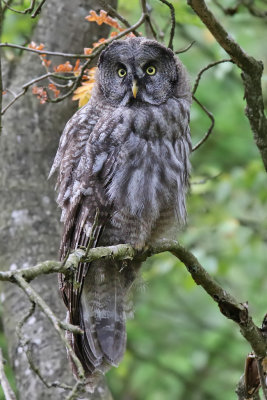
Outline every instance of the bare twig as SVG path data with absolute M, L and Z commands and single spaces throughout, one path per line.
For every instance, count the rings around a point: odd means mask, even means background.
M 229 59 L 224 59 L 209 64 L 198 73 L 192 92 L 194 101 L 201 107 L 203 111 L 207 114 L 211 121 L 211 124 L 208 130 L 202 139 L 193 147 L 192 151 L 194 151 L 200 147 L 208 138 L 212 132 L 213 129 L 215 124 L 215 120 L 213 115 L 194 95 L 198 87 L 201 78 L 204 72 L 213 67 L 219 64 L 227 62 L 233 62 L 233 60 Z
M 47 0 L 41 0 L 35 11 L 31 14 L 31 18 L 35 18 L 38 14 L 39 15 L 43 6 L 46 1 Z
M 55 315 L 50 308 L 45 302 L 37 293 L 27 282 L 19 271 L 16 271 L 13 277 L 16 282 L 20 288 L 24 291 L 31 301 L 39 305 L 39 306 L 48 318 L 52 324 L 54 328 L 67 348 L 70 355 L 77 369 L 78 375 L 80 379 L 84 380 L 84 371 L 82 365 L 80 361 L 74 352 L 70 344 L 63 333 L 62 328 L 66 329 L 75 333 L 81 333 L 81 330 L 77 327 L 61 322 Z
M 192 149 L 192 151 L 194 151 L 198 149 L 208 138 L 212 132 L 213 129 L 215 124 L 215 120 L 213 114 L 197 99 L 194 95 L 193 97 L 194 101 L 201 107 L 203 111 L 207 114 L 211 121 L 211 124 L 208 130 L 204 136 Z
M 19 10 L 15 9 L 10 6 L 11 1 L 9 0 L 2 0 L 4 4 L 5 9 L 8 9 L 13 12 L 20 14 L 31 14 L 31 18 L 35 18 L 36 16 L 40 14 L 42 7 L 46 1 L 47 0 L 41 0 L 37 7 L 35 11 L 34 11 L 36 0 L 31 0 L 30 6 L 27 8 L 23 10 Z
M 128 28 L 132 27 L 131 26 L 131 24 L 120 14 L 111 6 L 104 0 L 99 0 L 100 5 L 106 10 L 111 17 L 116 18 L 120 21 Z M 133 32 L 135 35 L 136 36 L 140 36 L 140 35 L 137 31 L 133 30 Z
M 48 261 L 31 268 L 23 269 L 19 271 L 14 271 L 0 272 L 0 280 L 8 280 L 19 285 L 26 293 L 31 300 L 39 304 L 41 308 L 46 314 L 65 342 L 65 339 L 60 329 L 62 326 L 66 329 L 73 331 L 75 327 L 65 324 L 64 325 L 58 321 L 52 312 L 40 297 L 31 287 L 31 286 L 26 282 L 43 273 L 50 273 L 54 272 L 69 273 L 69 269 L 76 268 L 79 262 L 90 262 L 94 260 L 102 258 L 123 260 L 124 259 L 135 259 L 141 261 L 154 254 L 169 251 L 182 261 L 196 283 L 202 286 L 205 291 L 217 302 L 221 311 L 226 317 L 231 319 L 239 325 L 242 334 L 250 344 L 257 357 L 261 358 L 265 357 L 266 351 L 266 346 L 265 339 L 260 330 L 253 322 L 248 312 L 247 305 L 239 302 L 217 283 L 205 270 L 194 255 L 175 241 L 168 241 L 162 240 L 141 254 L 133 249 L 130 245 L 122 244 L 114 246 L 93 248 L 88 252 L 87 260 L 83 260 L 85 252 L 80 248 L 71 254 L 63 267 L 61 263 Z
M 196 91 L 199 84 L 199 82 L 204 72 L 213 67 L 217 65 L 222 63 L 229 62 L 233 63 L 233 60 L 229 59 L 223 59 L 209 64 L 198 73 L 192 92 L 194 95 Z
M 175 54 L 180 54 L 188 51 L 195 43 L 195 41 L 192 41 L 186 48 L 176 51 L 175 50 Z
M 153 26 L 149 13 L 148 6 L 146 0 L 141 0 L 141 4 L 142 10 L 146 17 L 145 18 L 145 26 L 146 36 L 150 38 L 152 33 L 153 38 L 157 40 L 157 34 Z
M 8 9 L 8 7 L 12 2 L 14 0 L 7 0 L 3 7 L 2 6 L 2 11 L 3 17 L 4 15 Z
M 31 80 L 22 86 L 22 90 L 17 94 L 15 94 L 15 96 L 4 108 L 1 112 L 1 115 L 3 115 L 16 101 L 26 93 L 30 86 L 51 76 L 56 75 L 52 73 L 48 73 Z
M 9 9 L 9 10 L 14 12 L 16 13 L 23 14 L 27 14 L 32 12 L 35 6 L 35 1 L 37 0 L 31 0 L 30 6 L 27 8 L 23 10 L 17 10 L 13 8 L 9 5 L 10 3 L 9 1 L 3 0 L 2 0 L 5 5 L 5 7 Z
M 212 1 L 223 11 L 225 15 L 230 16 L 234 16 L 239 10 L 240 6 L 242 6 L 246 8 L 250 14 L 256 17 L 261 18 L 266 18 L 267 14 L 267 11 L 265 11 L 258 9 L 253 5 L 254 1 L 248 0 L 239 0 L 234 6 L 230 7 L 223 7 L 220 3 L 219 1 L 215 0 Z
M 245 97 L 247 105 L 245 112 L 254 135 L 254 139 L 262 158 L 266 170 L 267 172 L 267 137 L 266 133 L 267 129 L 267 120 L 264 113 L 264 107 L 261 83 L 261 79 L 263 70 L 263 63 L 248 55 L 225 29 L 215 17 L 211 11 L 207 6 L 204 0 L 187 0 L 187 2 L 195 12 L 210 31 L 220 45 L 230 56 L 235 63 L 242 71 L 242 77 L 245 90 Z
M 31 301 L 31 306 L 28 311 L 23 317 L 21 321 L 18 324 L 16 328 L 16 332 L 19 340 L 19 344 L 23 349 L 26 355 L 29 364 L 32 370 L 39 378 L 44 384 L 46 387 L 50 388 L 54 387 L 58 387 L 62 388 L 66 390 L 72 390 L 72 387 L 68 385 L 62 384 L 64 383 L 54 382 L 50 383 L 43 377 L 39 369 L 35 364 L 32 358 L 31 352 L 30 349 L 31 344 L 29 340 L 25 338 L 22 332 L 23 327 L 27 321 L 33 314 L 35 310 L 36 306 L 35 302 Z
M 56 73 L 49 72 L 45 74 L 33 79 L 22 86 L 22 90 L 17 94 L 13 93 L 14 97 L 4 108 L 1 112 L 1 115 L 3 115 L 16 101 L 26 93 L 29 88 L 30 87 L 36 83 L 46 79 L 52 77 L 59 79 L 68 80 L 68 81 L 72 79 L 72 77 L 66 77 L 62 75 L 60 75 Z M 12 91 L 6 90 L 10 92 Z
M 75 58 L 85 59 L 92 58 L 92 54 L 88 55 L 82 54 L 64 53 L 60 52 L 55 52 L 43 50 L 39 50 L 28 47 L 15 44 L 6 42 L 4 43 L 0 43 L 0 47 L 6 47 L 19 49 L 25 51 L 32 52 L 41 55 L 47 55 L 63 57 L 70 58 Z
M 3 390 L 4 394 L 6 400 L 16 400 L 16 398 L 15 394 L 12 389 L 5 374 L 4 369 L 4 361 L 2 353 L 2 349 L 0 347 L 0 380 L 1 386 Z
M 81 69 L 80 73 L 75 79 L 71 85 L 69 90 L 63 95 L 57 98 L 53 99 L 48 99 L 48 102 L 57 103 L 61 101 L 70 96 L 79 85 L 85 70 L 88 68 L 92 60 L 99 55 L 103 48 L 115 40 L 119 39 L 124 36 L 138 28 L 142 24 L 144 23 L 146 17 L 146 13 L 142 13 L 140 19 L 133 25 L 127 29 L 119 33 L 116 37 L 112 37 L 107 40 L 96 48 L 90 55 L 81 55 L 64 53 L 44 51 L 40 50 L 32 49 L 27 47 L 5 43 L 0 44 L 0 47 L 9 47 L 18 48 L 27 51 L 31 51 L 38 54 L 42 55 L 46 54 L 49 55 L 62 56 L 72 58 L 87 58 L 87 61 L 83 65 Z M 63 79 L 69 79 L 65 77 L 57 75 L 58 74 L 48 72 L 48 73 L 29 82 L 23 85 L 22 89 L 2 111 L 3 115 L 7 110 L 10 107 L 21 97 L 25 94 L 29 87 L 35 83 L 49 77 L 53 77 Z
M 170 8 L 171 18 L 171 26 L 170 37 L 168 46 L 172 51 L 173 49 L 173 40 L 175 32 L 175 23 L 176 25 L 175 16 L 175 10 L 173 4 L 166 0 L 159 0 Z

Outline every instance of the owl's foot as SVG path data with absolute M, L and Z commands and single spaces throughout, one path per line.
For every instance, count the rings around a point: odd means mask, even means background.
M 135 244 L 134 243 L 133 248 L 139 253 L 143 253 L 148 251 L 149 250 L 149 246 L 143 242 L 140 242 Z

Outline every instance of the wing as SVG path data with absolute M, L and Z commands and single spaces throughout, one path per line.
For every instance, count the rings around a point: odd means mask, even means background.
M 60 257 L 63 261 L 69 250 L 73 250 L 79 246 L 87 246 L 90 238 L 95 237 L 91 244 L 93 248 L 96 244 L 98 239 L 103 225 L 103 217 L 98 226 L 95 226 L 92 233 L 93 223 L 95 219 L 96 209 L 99 208 L 103 211 L 101 206 L 104 201 L 104 195 L 100 188 L 93 187 L 90 178 L 90 168 L 91 164 L 90 155 L 88 148 L 89 139 L 103 111 L 95 102 L 90 102 L 76 113 L 69 121 L 66 126 L 61 137 L 58 150 L 49 177 L 58 169 L 59 169 L 56 187 L 58 191 L 57 201 L 62 210 L 61 220 L 64 224 L 60 248 Z M 84 279 L 88 265 L 80 263 L 74 278 L 69 281 L 64 281 L 64 276 L 60 275 L 59 282 L 63 299 L 70 312 L 70 319 L 75 323 L 78 310 L 79 299 Z

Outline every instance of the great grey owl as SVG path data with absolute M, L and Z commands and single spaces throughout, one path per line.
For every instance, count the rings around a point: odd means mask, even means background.
M 155 41 L 144 38 L 128 38 L 112 42 L 102 53 L 99 59 L 95 87 L 90 101 L 73 116 L 67 124 L 62 135 L 51 173 L 59 169 L 57 185 L 58 191 L 57 201 L 62 210 L 62 219 L 64 227 L 60 250 L 61 260 L 65 257 L 68 251 L 87 245 L 93 235 L 92 247 L 129 243 L 139 250 L 161 238 L 175 238 L 186 217 L 185 197 L 188 186 L 190 168 L 189 155 L 191 148 L 189 117 L 191 94 L 186 71 L 182 64 L 170 49 Z M 82 328 L 84 335 L 70 335 L 70 342 L 84 368 L 89 382 L 112 366 L 117 366 L 124 354 L 126 341 L 125 321 L 126 317 L 125 299 L 141 264 L 131 261 L 108 261 L 104 259 L 80 264 L 73 281 L 61 279 L 60 288 L 67 308 L 69 322 Z M 92 227 L 97 210 L 99 210 L 98 224 L 92 235 Z

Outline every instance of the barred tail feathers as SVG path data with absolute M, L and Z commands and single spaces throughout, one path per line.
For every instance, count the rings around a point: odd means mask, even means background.
M 105 260 L 96 260 L 90 264 L 83 286 L 80 302 L 80 312 L 79 316 L 81 329 L 84 331 L 84 335 L 75 335 L 72 342 L 73 348 L 83 365 L 87 378 L 93 387 L 99 376 L 107 371 L 112 366 L 118 366 L 124 354 L 126 345 L 126 307 L 129 289 L 136 276 L 137 264 L 129 261 L 116 262 Z

